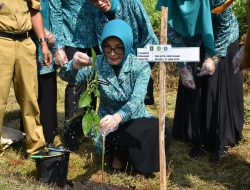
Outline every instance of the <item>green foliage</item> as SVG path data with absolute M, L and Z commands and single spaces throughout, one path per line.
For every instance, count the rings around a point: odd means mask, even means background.
M 93 110 L 88 110 L 85 114 L 82 120 L 82 125 L 84 134 L 87 136 L 91 131 L 92 129 L 92 134 L 94 138 L 97 136 L 99 121 L 100 123 L 100 118 L 98 114 Z
M 87 108 L 87 110 L 84 115 L 82 121 L 82 126 L 83 132 L 85 136 L 89 135 L 91 133 L 92 140 L 95 141 L 97 137 L 98 133 L 98 129 L 100 121 L 101 118 L 93 108 L 91 102 L 92 104 L 92 95 L 93 95 L 98 98 L 100 98 L 100 92 L 98 88 L 99 82 L 96 70 L 96 65 L 94 64 L 96 59 L 96 55 L 92 48 L 93 61 L 92 72 L 93 74 L 87 82 L 87 88 L 85 92 L 81 95 L 79 102 L 79 108 Z M 105 137 L 103 134 L 102 139 L 102 182 L 104 182 L 104 166 L 105 146 Z
M 91 103 L 92 99 L 91 98 L 91 93 L 90 95 L 88 90 L 87 90 L 81 95 L 79 103 L 79 108 L 83 108 L 89 106 Z
M 99 121 L 100 123 L 100 118 L 96 111 L 96 110 L 93 109 L 92 102 L 92 95 L 93 95 L 98 98 L 100 97 L 100 93 L 98 87 L 99 83 L 96 71 L 96 67 L 94 63 L 93 64 L 92 69 L 92 73 L 93 73 L 89 80 L 87 82 L 87 86 L 86 90 L 81 96 L 79 102 L 79 108 L 85 108 L 86 111 L 83 117 L 82 124 L 83 131 L 86 137 L 91 131 L 91 135 L 93 139 L 96 139 L 98 131 Z
M 242 34 L 246 33 L 247 27 L 247 0 L 236 0 L 233 5 L 233 11 L 236 16 L 239 23 L 240 31 L 241 35 Z
M 147 13 L 148 13 L 148 14 L 150 18 L 151 23 L 154 30 L 154 31 L 158 37 L 160 36 L 160 32 L 161 18 L 161 14 L 159 10 L 158 12 L 155 8 L 157 1 L 158 0 L 142 0 L 143 3 Z

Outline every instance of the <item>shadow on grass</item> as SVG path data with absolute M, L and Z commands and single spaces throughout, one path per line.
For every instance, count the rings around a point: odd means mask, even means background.
M 214 187 L 219 187 L 216 189 L 250 189 L 250 163 L 246 161 L 246 158 L 244 158 L 240 155 L 235 153 L 230 152 L 228 156 L 215 163 L 209 162 L 209 154 L 204 158 L 196 160 L 190 158 L 188 154 L 191 147 L 188 143 L 178 142 L 180 141 L 174 141 L 173 145 L 170 150 L 170 157 L 167 157 L 167 160 L 172 160 L 173 167 L 171 171 L 170 180 L 172 184 L 174 184 L 180 188 L 196 188 L 203 187 L 207 186 L 212 183 Z
M 5 112 L 4 118 L 4 122 L 8 123 L 9 122 L 13 120 L 19 119 L 20 115 L 20 110 L 15 110 L 11 111 Z

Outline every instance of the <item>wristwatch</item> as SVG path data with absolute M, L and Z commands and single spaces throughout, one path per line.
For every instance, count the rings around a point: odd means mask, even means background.
M 46 42 L 47 44 L 48 40 L 47 38 L 39 38 L 38 42 L 39 40 L 39 43 Z

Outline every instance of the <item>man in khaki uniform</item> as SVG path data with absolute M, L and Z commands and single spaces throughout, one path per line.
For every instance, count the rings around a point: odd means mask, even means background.
M 11 85 L 11 82 L 13 82 L 16 98 L 20 106 L 27 140 L 27 153 L 30 154 L 44 147 L 45 143 L 42 127 L 39 120 L 39 109 L 37 101 L 37 67 L 35 54 L 36 52 L 36 47 L 29 36 L 29 32 L 33 27 L 33 29 L 40 41 L 44 58 L 44 64 L 49 65 L 51 64 L 51 55 L 48 49 L 46 41 L 44 37 L 43 21 L 40 12 L 40 0 L 0 0 L 0 135 L 2 130 L 4 114 Z

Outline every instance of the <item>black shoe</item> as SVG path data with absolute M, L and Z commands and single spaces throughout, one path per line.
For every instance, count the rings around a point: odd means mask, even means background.
M 108 171 L 107 172 L 111 174 L 116 174 L 125 172 L 125 168 L 124 167 L 120 168 L 114 168 L 112 165 L 112 163 L 109 163 L 108 166 Z
M 221 147 L 219 148 L 215 148 L 212 152 L 210 157 L 210 161 L 212 162 L 216 162 L 220 161 L 220 160 L 228 155 L 228 153 L 225 147 Z
M 204 146 L 200 145 L 196 145 L 192 147 L 190 151 L 190 157 L 196 159 L 198 159 L 204 157 L 206 155 L 205 151 Z

